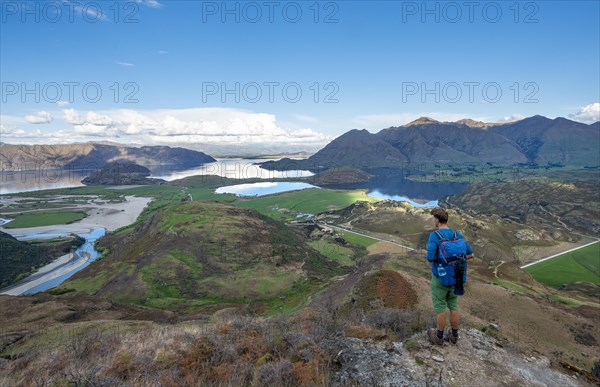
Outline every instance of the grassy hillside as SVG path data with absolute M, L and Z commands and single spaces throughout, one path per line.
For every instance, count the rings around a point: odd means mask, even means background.
M 60 287 L 77 289 L 122 303 L 133 303 L 160 309 L 197 310 L 216 305 L 260 303 L 263 308 L 286 307 L 300 303 L 317 283 L 324 284 L 327 278 L 344 272 L 340 266 L 306 245 L 302 237 L 282 224 L 251 209 L 241 209 L 225 203 L 196 201 L 175 205 L 168 205 L 138 223 L 134 229 L 106 236 L 98 245 L 106 250 L 106 258 L 91 265 Z
M 322 212 L 346 207 L 358 201 L 364 201 L 375 202 L 379 200 L 368 196 L 365 190 L 340 190 L 318 189 L 308 189 L 306 190 L 288 192 L 276 195 L 271 195 L 254 199 L 241 199 L 234 203 L 240 207 L 254 209 L 261 213 L 277 219 L 292 220 L 296 214 L 305 213 L 316 214 Z

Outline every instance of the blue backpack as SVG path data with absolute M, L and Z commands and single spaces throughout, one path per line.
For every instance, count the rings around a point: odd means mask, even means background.
M 454 293 L 458 295 L 464 294 L 463 284 L 466 283 L 466 277 L 467 265 L 466 256 L 467 246 L 466 241 L 453 230 L 453 234 L 451 238 L 446 238 L 438 231 L 434 231 L 439 238 L 440 244 L 438 251 L 438 258 L 435 262 L 435 274 L 439 279 L 443 286 L 455 286 Z M 443 269 L 440 271 L 440 265 Z M 439 275 L 443 273 L 446 275 Z

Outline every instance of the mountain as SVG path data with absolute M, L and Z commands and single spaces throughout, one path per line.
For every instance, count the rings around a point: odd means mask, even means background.
M 524 162 L 527 160 L 512 142 L 499 134 L 477 127 L 473 127 L 463 123 L 415 122 L 404 126 L 385 129 L 374 135 L 396 148 L 405 155 L 408 161 L 414 163 L 442 161 L 479 162 L 491 162 L 505 164 Z
M 0 162 L 3 170 L 29 170 L 44 167 L 52 168 L 81 169 L 95 169 L 100 168 L 110 162 L 117 161 L 128 161 L 144 166 L 169 165 L 179 168 L 190 168 L 216 161 L 212 157 L 202 152 L 181 148 L 173 148 L 166 146 L 154 146 L 130 147 L 122 145 L 94 143 L 82 143 L 80 144 L 43 145 L 20 145 L 0 144 Z
M 520 151 L 527 157 L 528 161 L 543 165 L 549 163 L 567 165 L 583 165 L 594 166 L 600 164 L 600 127 L 594 124 L 588 125 L 559 117 L 553 120 L 539 115 L 515 122 L 509 125 L 496 126 L 491 130 L 507 138 L 516 143 Z
M 283 159 L 278 162 L 264 163 L 265 166 L 276 169 L 283 167 L 287 168 L 319 170 L 335 167 L 350 167 L 362 169 L 387 168 L 399 168 L 404 163 L 462 162 L 489 163 L 508 165 L 523 163 L 532 163 L 541 165 L 554 164 L 581 166 L 595 166 L 600 164 L 600 127 L 598 123 L 588 125 L 563 118 L 550 119 L 542 116 L 533 116 L 522 120 L 505 124 L 489 123 L 466 119 L 455 122 L 440 122 L 427 117 L 423 117 L 402 126 L 384 129 L 374 134 L 364 130 L 352 130 L 338 137 L 314 155 L 305 160 L 295 160 Z

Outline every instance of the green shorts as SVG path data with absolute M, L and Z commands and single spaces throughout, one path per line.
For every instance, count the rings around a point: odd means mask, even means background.
M 458 310 L 458 296 L 454 294 L 454 286 L 443 286 L 440 280 L 436 276 L 432 274 L 431 286 L 432 300 L 434 309 L 436 313 L 442 313 L 446 311 L 446 307 L 451 310 Z

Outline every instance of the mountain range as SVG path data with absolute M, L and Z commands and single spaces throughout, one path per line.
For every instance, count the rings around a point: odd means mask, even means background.
M 580 166 L 598 166 L 600 162 L 600 122 L 589 125 L 562 118 L 551 119 L 538 115 L 514 122 L 501 124 L 495 123 L 487 123 L 466 119 L 455 122 L 441 122 L 425 117 L 420 118 L 403 126 L 391 127 L 372 134 L 366 130 L 353 129 L 338 137 L 314 155 L 305 160 L 282 159 L 276 162 L 269 162 L 262 164 L 275 169 L 283 168 L 319 170 L 335 167 L 352 167 L 366 170 L 380 168 L 390 168 L 399 167 L 405 163 L 458 162 L 492 163 L 502 165 L 510 165 L 524 163 L 542 165 L 554 164 Z
M 589 125 L 560 117 L 553 119 L 537 115 L 519 121 L 507 123 L 488 123 L 467 119 L 451 122 L 442 122 L 423 117 L 402 126 L 395 126 L 373 133 L 366 130 L 353 129 L 338 137 L 307 159 L 301 160 L 285 158 L 278 161 L 269 161 L 261 165 L 274 169 L 298 169 L 321 170 L 336 167 L 350 167 L 369 171 L 381 168 L 399 168 L 408 163 L 491 163 L 499 165 L 523 164 L 584 166 L 593 167 L 600 165 L 600 121 Z M 110 162 L 127 161 L 144 166 L 169 165 L 183 169 L 215 161 L 213 157 L 202 152 L 179 147 L 157 146 L 129 146 L 105 142 L 52 145 L 13 145 L 0 143 L 0 161 L 3 170 L 15 170 L 51 166 L 61 168 L 99 168 Z
M 90 143 L 47 145 L 15 145 L 0 143 L 0 163 L 4 171 L 28 170 L 44 167 L 74 169 L 99 169 L 110 162 L 125 161 L 145 166 L 169 165 L 178 168 L 191 168 L 217 160 L 202 152 L 181 148 L 174 148 L 166 146 L 151 146 L 133 147 L 108 143 Z

